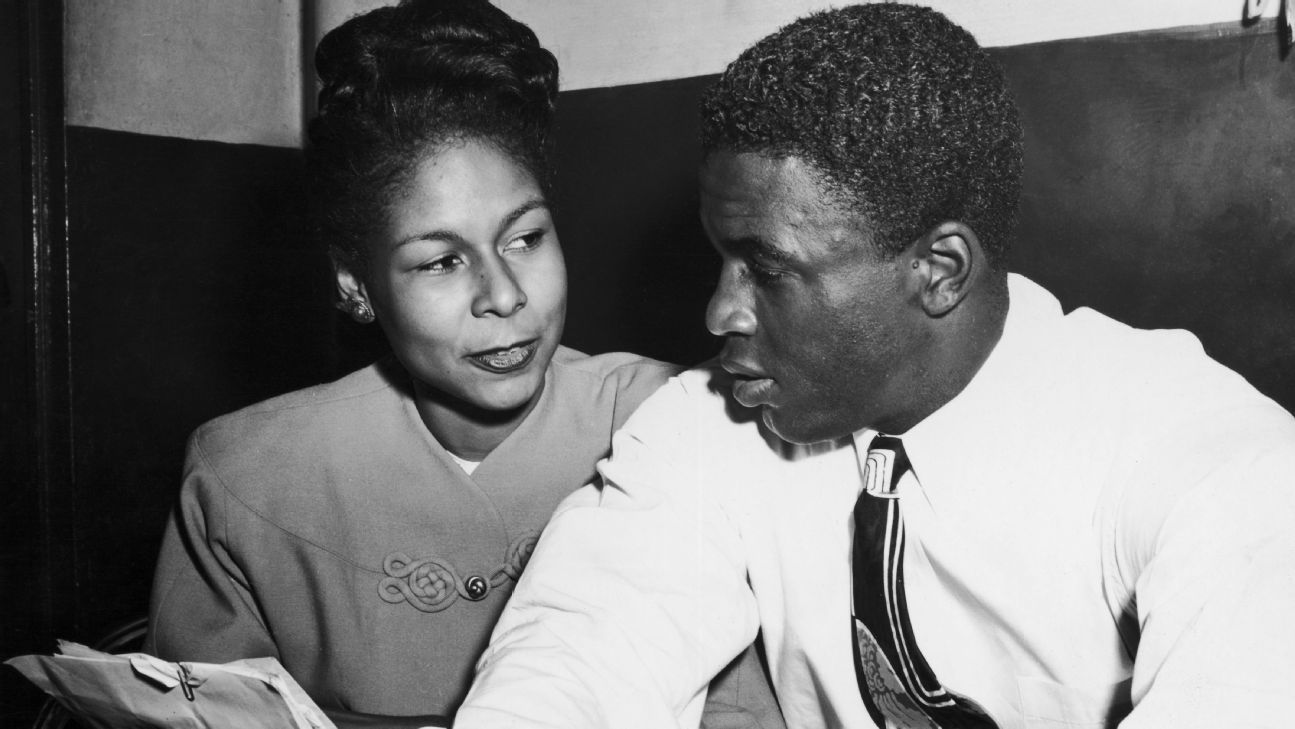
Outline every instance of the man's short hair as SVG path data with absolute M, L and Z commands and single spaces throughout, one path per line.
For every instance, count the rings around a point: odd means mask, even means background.
M 895 255 L 940 221 L 957 220 L 968 224 L 978 235 L 994 267 L 1002 265 L 1015 230 L 1020 191 L 1022 143 L 1017 110 L 1000 66 L 960 27 L 930 8 L 885 3 L 859 5 L 807 15 L 758 42 L 732 62 L 702 100 L 702 139 L 704 151 L 752 152 L 772 157 L 795 156 L 813 165 L 840 203 L 854 207 L 876 230 L 875 245 Z

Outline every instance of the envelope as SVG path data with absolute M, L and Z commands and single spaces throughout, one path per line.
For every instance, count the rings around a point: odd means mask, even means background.
M 274 657 L 247 659 L 221 664 L 187 662 L 171 663 L 144 653 L 106 654 L 72 642 L 59 641 L 59 652 L 52 656 L 26 655 L 5 661 L 92 727 L 212 729 L 236 727 L 250 729 L 337 729 Z

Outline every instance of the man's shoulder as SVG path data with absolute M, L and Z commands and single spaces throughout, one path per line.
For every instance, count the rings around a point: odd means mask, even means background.
M 1008 327 L 1016 326 L 1003 384 L 1013 392 L 1033 401 L 1050 403 L 1050 407 L 1038 411 L 1042 418 L 1063 411 L 1071 414 L 1069 422 L 1087 428 L 1091 419 L 1119 426 L 1166 431 L 1245 408 L 1264 421 L 1280 421 L 1289 417 L 1282 408 L 1258 391 L 1241 375 L 1211 357 L 1194 334 L 1184 329 L 1152 329 L 1132 326 L 1084 305 L 1063 314 L 1059 301 L 1044 288 L 1015 273 L 1010 280 L 1012 301 Z
M 1112 515 L 1119 514 L 1123 531 L 1151 538 L 1171 514 L 1211 514 L 1222 522 L 1239 520 L 1235 510 L 1288 510 L 1295 492 L 1285 486 L 1288 477 L 1273 475 L 1295 466 L 1295 417 L 1233 370 L 1211 357 L 1194 334 L 1182 329 L 1143 329 L 1126 325 L 1089 309 L 1077 309 L 1066 316 L 1067 361 L 1062 364 L 1057 386 L 1069 388 L 1067 413 L 1077 414 L 1073 421 L 1089 432 L 1084 442 L 1093 444 L 1093 452 L 1108 452 L 1103 472 L 1111 475 L 1103 496 Z
M 1045 479 L 1059 487 L 1068 472 L 1088 483 L 1100 472 L 1116 500 L 1132 490 L 1152 494 L 1148 499 L 1164 505 L 1192 483 L 1228 464 L 1244 463 L 1273 448 L 1283 449 L 1295 444 L 1295 418 L 1228 367 L 1211 358 L 1195 335 L 1183 329 L 1145 329 L 1128 325 L 1085 306 L 1063 314 L 1058 302 L 1038 286 L 1017 280 L 1012 305 L 1023 304 L 1004 336 L 1006 359 L 993 366 L 984 397 L 973 399 L 982 414 L 967 412 L 968 441 L 985 446 L 977 452 L 1008 455 L 1024 476 L 1032 469 L 1050 474 Z
M 615 492 L 648 505 L 660 494 L 674 494 L 687 502 L 700 496 L 730 514 L 760 520 L 782 512 L 783 507 L 800 511 L 831 500 L 844 487 L 854 499 L 852 475 L 857 480 L 857 464 L 849 439 L 810 445 L 791 444 L 780 439 L 763 425 L 760 410 L 742 406 L 731 396 L 732 377 L 716 366 L 704 365 L 678 374 L 646 400 L 614 437 L 611 457 L 598 466 L 605 483 L 616 485 Z M 581 499 L 594 499 L 601 503 L 618 503 L 605 488 L 595 493 L 585 492 Z M 808 490 L 816 496 L 805 502 L 806 484 L 819 484 L 823 487 Z
M 758 417 L 758 411 L 741 407 L 731 396 L 732 377 L 713 362 L 707 362 L 678 373 L 646 400 L 630 423 L 671 423 L 679 426 L 694 425 L 699 428 L 730 428 L 747 429 Z
M 1143 329 L 1129 326 L 1089 309 L 1079 309 L 1066 316 L 1071 376 L 1088 379 L 1090 388 L 1100 388 L 1109 393 L 1111 404 L 1148 428 L 1159 422 L 1163 430 L 1202 421 L 1229 422 L 1238 411 L 1247 414 L 1231 426 L 1251 431 L 1272 428 L 1283 429 L 1292 422 L 1290 414 L 1256 388 L 1239 373 L 1210 356 L 1194 333 L 1180 329 Z
M 841 443 L 797 445 L 782 440 L 762 425 L 760 409 L 744 407 L 731 395 L 734 377 L 710 361 L 676 375 L 645 401 L 625 425 L 623 432 L 628 436 L 647 443 L 673 442 L 676 447 L 703 453 L 714 463 L 735 459 L 751 459 L 754 464 L 769 459 L 777 461 L 796 461 L 815 454 L 838 449 Z

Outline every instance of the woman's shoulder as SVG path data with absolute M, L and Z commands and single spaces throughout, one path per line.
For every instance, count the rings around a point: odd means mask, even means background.
M 565 346 L 560 346 L 554 355 L 552 362 L 555 369 L 578 373 L 583 377 L 610 380 L 655 380 L 659 385 L 682 370 L 681 366 L 628 352 L 612 352 L 590 355 Z
M 406 377 L 390 359 L 377 362 L 330 382 L 308 387 L 270 398 L 208 421 L 198 428 L 191 437 L 191 446 L 200 445 L 211 455 L 230 449 L 254 449 L 257 443 L 272 442 L 283 445 L 283 441 L 312 442 L 340 429 L 353 429 L 374 418 L 401 413 L 399 403 L 408 397 Z
M 591 355 L 563 346 L 556 351 L 552 361 L 553 368 L 561 377 L 576 382 L 581 389 L 610 389 L 622 397 L 642 392 L 638 399 L 645 397 L 683 369 L 678 365 L 627 352 L 613 352 Z
M 584 403 L 588 407 L 606 407 L 610 414 L 612 429 L 618 428 L 640 404 L 683 368 L 676 365 L 631 353 L 617 352 L 589 355 L 561 346 L 552 361 L 556 387 L 564 401 Z

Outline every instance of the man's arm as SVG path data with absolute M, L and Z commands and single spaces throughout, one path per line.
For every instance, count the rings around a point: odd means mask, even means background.
M 1126 523 L 1132 549 L 1143 551 L 1134 592 L 1141 632 L 1135 658 L 1133 693 L 1135 709 L 1120 726 L 1124 729 L 1211 727 L 1290 727 L 1289 699 L 1295 692 L 1295 536 L 1295 443 L 1277 444 L 1258 452 L 1244 443 L 1227 444 L 1216 441 L 1216 466 L 1176 485 L 1182 492 L 1153 532 L 1139 534 L 1139 525 Z M 1127 514 L 1147 513 L 1151 506 L 1132 503 Z
M 758 620 L 748 585 L 740 531 L 700 474 L 701 449 L 686 394 L 676 380 L 647 401 L 615 438 L 612 458 L 600 466 L 602 484 L 585 488 L 568 498 L 545 531 L 481 661 L 478 676 L 455 721 L 456 729 L 495 727 L 585 727 L 605 729 L 628 727 L 697 727 L 709 679 L 754 639 Z

